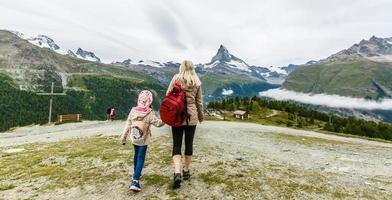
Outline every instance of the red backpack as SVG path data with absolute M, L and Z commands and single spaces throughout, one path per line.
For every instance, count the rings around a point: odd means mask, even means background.
M 188 123 L 189 116 L 187 110 L 187 108 L 186 93 L 182 90 L 180 85 L 176 83 L 173 88 L 165 97 L 161 104 L 160 109 L 160 116 L 162 121 L 167 124 L 174 127 L 181 127 L 185 119 Z

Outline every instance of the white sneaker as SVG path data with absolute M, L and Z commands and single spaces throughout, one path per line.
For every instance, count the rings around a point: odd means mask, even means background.
M 137 192 L 141 191 L 141 187 L 140 186 L 139 181 L 135 180 L 133 180 L 129 189 L 135 192 Z

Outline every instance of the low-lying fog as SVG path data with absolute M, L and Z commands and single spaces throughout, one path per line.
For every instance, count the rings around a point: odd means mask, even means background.
M 360 98 L 355 98 L 342 96 L 338 95 L 316 94 L 300 93 L 279 88 L 277 89 L 273 89 L 265 91 L 259 93 L 261 96 L 273 98 L 279 100 L 291 100 L 307 104 L 320 105 L 337 108 L 359 109 L 370 110 L 392 110 L 392 99 L 384 99 L 376 101 L 374 100 L 368 100 Z

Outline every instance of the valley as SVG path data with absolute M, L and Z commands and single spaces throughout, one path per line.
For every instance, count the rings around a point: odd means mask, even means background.
M 155 105 L 156 109 L 172 76 L 178 71 L 179 63 L 174 61 L 160 62 L 149 60 L 136 61 L 129 59 L 108 64 L 102 63 L 99 57 L 92 52 L 86 51 L 79 47 L 76 53 L 62 48 L 46 35 L 27 36 L 22 33 L 16 32 L 0 31 L 1 45 L 0 70 L 1 78 L 8 80 L 1 83 L 10 85 L 15 98 L 18 93 L 30 93 L 32 99 L 41 102 L 34 109 L 37 117 L 32 121 L 28 119 L 33 117 L 20 117 L 11 124 L 0 126 L 0 130 L 6 130 L 16 125 L 27 125 L 32 122 L 41 124 L 45 122 L 45 114 L 47 110 L 43 103 L 48 100 L 43 97 L 35 97 L 33 93 L 38 92 L 48 92 L 50 83 L 55 82 L 55 92 L 66 92 L 68 96 L 60 99 L 54 114 L 81 112 L 88 119 L 96 120 L 105 118 L 102 111 L 111 104 L 116 105 L 120 111 L 119 117 L 123 118 L 133 102 L 132 98 L 141 88 L 150 88 L 158 101 Z M 229 98 L 258 96 L 261 92 L 281 87 L 286 90 L 313 94 L 326 94 L 347 96 L 375 100 L 391 97 L 392 83 L 390 79 L 392 66 L 387 58 L 391 51 L 390 39 L 373 37 L 368 40 L 364 40 L 348 49 L 344 50 L 319 61 L 312 60 L 302 65 L 275 66 L 263 67 L 249 64 L 238 57 L 231 54 L 225 46 L 221 45 L 209 63 L 201 64 L 196 64 L 196 70 L 203 84 L 203 93 L 205 102 L 209 102 Z M 330 112 L 343 116 L 353 116 L 366 119 L 390 122 L 391 112 L 386 111 L 337 108 L 330 108 L 323 106 L 309 106 L 314 109 Z M 11 118 L 17 118 L 23 111 L 19 111 L 15 103 L 10 103 L 8 107 L 1 112 L 8 112 L 12 109 L 16 110 Z M 64 102 L 80 102 L 78 106 L 73 107 Z M 15 102 L 13 98 L 9 97 L 3 102 Z M 27 101 L 26 106 L 36 103 Z M 100 85 L 96 86 L 88 82 L 93 82 Z M 126 95 L 120 91 L 127 91 Z

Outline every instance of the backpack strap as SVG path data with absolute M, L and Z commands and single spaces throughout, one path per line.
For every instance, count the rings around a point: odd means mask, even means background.
M 187 108 L 188 103 L 187 102 L 187 98 L 186 91 L 184 91 L 185 95 L 185 102 L 184 100 L 185 104 L 185 115 L 186 125 L 189 126 L 189 122 L 190 116 L 188 112 L 188 106 Z
M 181 88 L 181 83 L 176 82 L 175 85 L 178 85 L 182 91 L 183 91 L 185 95 L 184 98 L 185 98 L 184 101 L 184 105 L 185 107 L 184 112 L 187 127 L 189 124 L 190 116 L 188 112 L 188 108 L 187 97 L 186 91 Z

